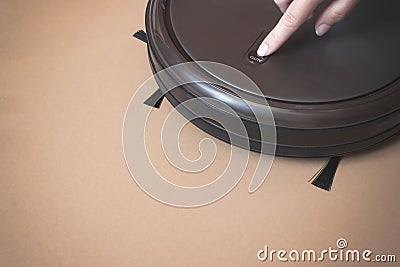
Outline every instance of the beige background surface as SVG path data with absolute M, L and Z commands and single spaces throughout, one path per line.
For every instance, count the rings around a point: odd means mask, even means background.
M 332 192 L 326 193 L 311 186 L 307 181 L 321 166 L 322 160 L 276 159 L 266 183 L 254 194 L 250 195 L 247 191 L 256 158 L 254 154 L 245 176 L 233 192 L 215 204 L 196 209 L 177 209 L 158 203 L 141 191 L 129 174 L 124 161 L 121 136 L 124 113 L 135 90 L 151 75 L 146 56 L 145 45 L 131 38 L 131 32 L 143 28 L 145 0 L 121 1 L 42 1 L 1 0 L 0 5 L 0 266 L 248 266 L 271 265 L 257 262 L 256 254 L 265 244 L 276 249 L 323 249 L 335 245 L 337 238 L 347 238 L 350 248 L 370 249 L 377 253 L 391 253 L 400 257 L 399 164 L 400 138 L 373 151 L 345 158 L 339 168 Z M 170 174 L 172 180 L 186 184 L 205 184 L 226 162 L 229 146 L 218 141 L 219 156 L 213 168 L 207 172 L 187 178 L 169 166 L 159 153 L 158 134 L 152 130 L 151 154 L 162 172 Z M 197 141 L 208 136 L 192 126 L 187 126 L 182 136 L 182 146 L 189 157 L 197 157 Z M 171 108 L 168 102 L 164 102 L 162 109 L 152 114 L 150 127 L 157 127 Z

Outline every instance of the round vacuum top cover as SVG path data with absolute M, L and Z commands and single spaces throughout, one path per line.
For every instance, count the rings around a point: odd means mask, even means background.
M 330 32 L 323 37 L 316 37 L 314 24 L 323 5 L 316 12 L 315 16 L 296 32 L 292 38 L 277 52 L 271 56 L 263 63 L 252 63 L 248 56 L 254 54 L 261 42 L 277 23 L 282 14 L 272 0 L 203 0 L 199 1 L 177 0 L 168 0 L 166 4 L 166 22 L 181 48 L 190 60 L 219 62 L 234 67 L 249 76 L 259 87 L 264 98 L 293 103 L 324 103 L 348 100 L 368 95 L 382 89 L 399 79 L 400 61 L 400 34 L 400 17 L 397 13 L 400 9 L 400 0 L 386 0 L 383 4 L 375 0 L 362 0 L 344 21 L 334 26 Z

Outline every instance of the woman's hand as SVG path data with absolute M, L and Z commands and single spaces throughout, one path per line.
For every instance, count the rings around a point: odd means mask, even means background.
M 264 40 L 257 52 L 259 56 L 266 56 L 270 55 L 279 49 L 294 33 L 303 23 L 313 16 L 314 10 L 325 0 L 274 0 L 283 13 L 283 15 L 278 23 L 275 27 Z M 343 20 L 357 4 L 360 0 L 332 0 L 331 2 L 322 13 L 316 22 L 315 29 L 317 35 L 322 36 L 328 32 L 333 25 Z

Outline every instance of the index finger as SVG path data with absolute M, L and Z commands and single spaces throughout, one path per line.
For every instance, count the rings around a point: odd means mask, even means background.
M 257 52 L 259 56 L 267 56 L 273 53 L 279 49 L 294 33 L 309 17 L 313 12 L 316 8 L 323 0 L 294 0 L 290 5 L 287 10 L 283 15 L 275 27 L 268 35 L 264 40 L 260 46 Z

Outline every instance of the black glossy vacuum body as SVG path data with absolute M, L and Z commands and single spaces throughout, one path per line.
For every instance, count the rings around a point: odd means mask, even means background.
M 266 60 L 257 61 L 252 54 L 265 36 L 274 26 L 281 15 L 272 1 L 244 0 L 208 0 L 198 1 L 176 0 L 150 0 L 146 12 L 146 26 L 149 60 L 154 73 L 175 65 L 187 62 L 206 61 L 218 62 L 234 67 L 247 75 L 259 86 L 262 94 L 241 88 L 226 90 L 222 88 L 205 84 L 190 84 L 165 93 L 165 97 L 175 106 L 190 99 L 201 97 L 223 99 L 242 119 L 247 130 L 251 150 L 262 152 L 259 133 L 263 130 L 253 118 L 252 109 L 246 105 L 259 105 L 254 98 L 266 99 L 274 116 L 277 138 L 276 154 L 283 156 L 306 157 L 325 157 L 345 154 L 369 148 L 399 133 L 400 129 L 400 56 L 397 50 L 400 45 L 400 36 L 396 34 L 400 26 L 400 18 L 394 12 L 400 8 L 398 0 L 386 0 L 385 9 L 380 12 L 375 0 L 363 0 L 348 20 L 337 26 L 326 37 L 317 38 L 313 30 L 313 21 L 301 28 L 291 40 L 277 53 Z M 216 121 L 197 119 L 192 122 L 206 132 L 225 141 L 230 141 L 226 131 Z M 211 76 L 204 68 L 190 69 L 185 75 L 200 77 Z M 252 100 L 247 100 L 245 105 L 239 96 L 247 93 L 255 95 Z M 159 85 L 162 91 L 164 81 L 158 80 Z M 204 109 L 211 109 L 205 103 Z M 222 113 L 218 116 L 230 116 Z

